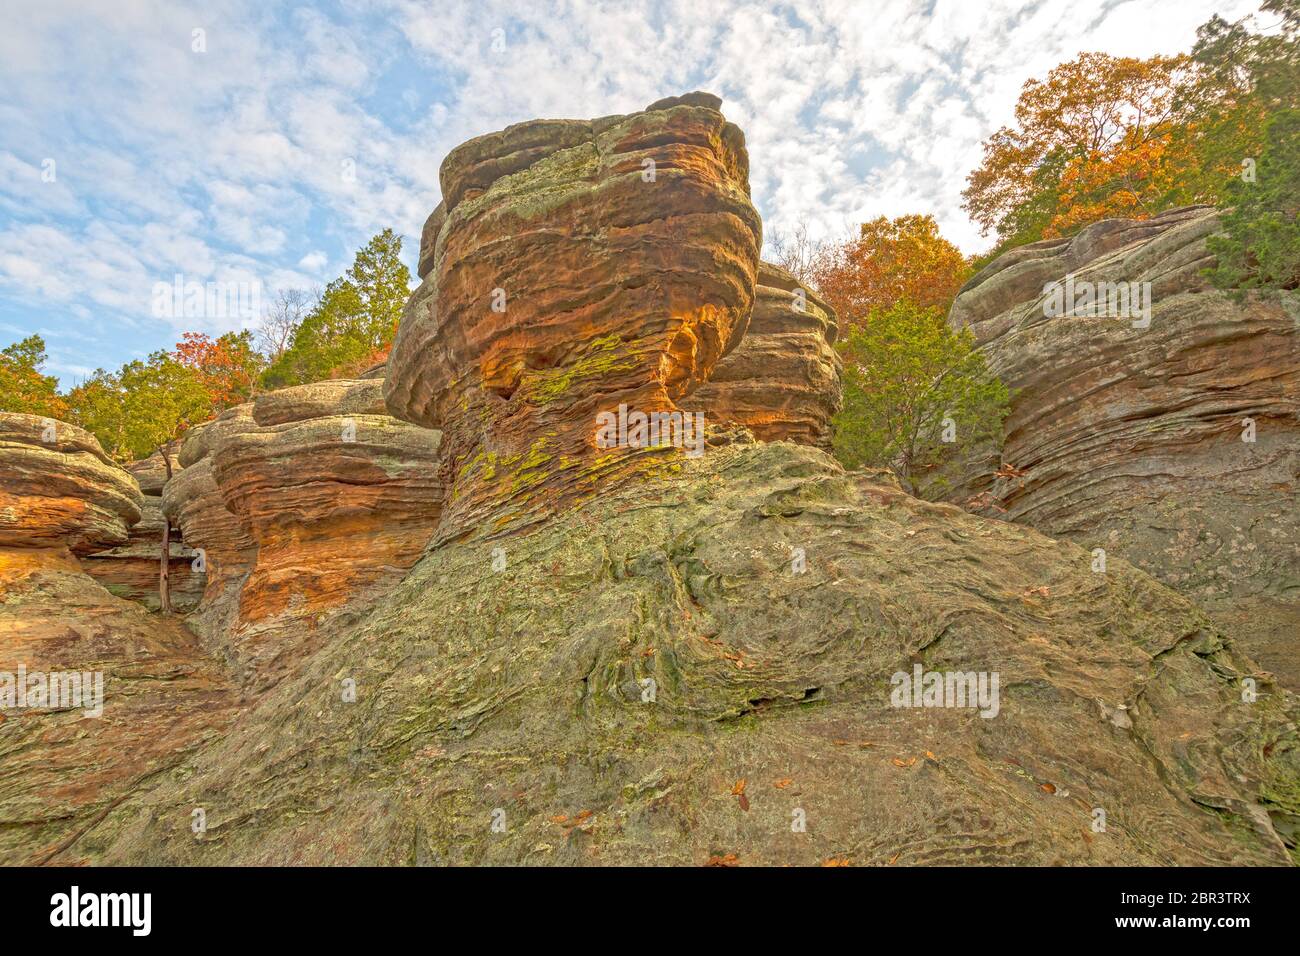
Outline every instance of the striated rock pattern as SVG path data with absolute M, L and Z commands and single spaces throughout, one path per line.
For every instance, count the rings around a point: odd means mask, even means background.
M 747 426 L 760 441 L 788 440 L 829 449 L 831 438 L 831 419 L 840 408 L 842 360 L 834 348 L 838 327 L 834 310 L 783 268 L 764 262 L 759 267 L 755 305 L 747 332 L 737 348 L 719 362 L 708 382 L 694 392 L 686 404 L 705 413 L 707 421 L 719 423 L 733 422 Z
M 1088 551 L 1019 526 L 920 501 L 866 476 L 847 475 L 822 451 L 785 442 L 714 449 L 668 476 L 637 478 L 525 534 L 468 537 L 429 551 L 399 586 L 358 618 L 326 624 L 320 651 L 259 700 L 231 732 L 115 810 L 68 851 L 105 863 L 266 864 L 699 864 L 734 853 L 741 865 L 848 861 L 854 864 L 1285 864 L 1300 810 L 1295 697 L 1275 688 L 1192 603 L 1116 559 L 1108 576 L 1090 573 Z M 894 674 L 924 671 L 998 674 L 997 708 L 893 706 Z M 218 827 L 201 843 L 188 833 L 188 813 L 202 802 Z M 1240 681 L 1250 675 L 1261 683 L 1257 702 L 1242 703 Z M 338 681 L 356 680 L 359 704 L 341 702 Z M 791 832 L 795 809 L 806 814 L 807 833 Z M 1106 811 L 1106 833 L 1091 831 L 1097 807 Z M 805 572 L 791 570 L 795 548 L 806 551 Z M 494 574 L 494 547 L 507 559 Z M 506 832 L 490 829 L 501 810 Z
M 82 857 L 64 850 L 134 788 L 182 760 L 187 752 L 227 723 L 233 712 L 223 676 L 201 654 L 192 635 L 176 619 L 150 615 L 141 605 L 117 598 L 88 575 L 75 556 L 111 545 L 127 546 L 128 529 L 141 518 L 141 494 L 134 478 L 111 462 L 91 435 L 64 422 L 0 413 L 0 857 L 6 864 L 75 863 Z M 58 672 L 63 690 L 56 701 L 45 697 L 49 674 Z M 62 682 L 72 671 L 78 675 L 76 685 Z M 156 591 L 157 545 L 152 575 Z
M 211 450 L 227 435 L 256 427 L 252 419 L 252 404 L 248 403 L 227 410 L 215 419 L 189 431 L 177 455 L 178 468 L 162 492 L 163 511 L 180 531 L 187 546 L 196 552 L 205 583 L 201 601 L 188 620 L 189 625 L 230 663 L 231 657 L 229 639 L 238 617 L 239 597 L 244 583 L 256 559 L 257 544 L 226 506 L 213 477 Z
M 159 571 L 165 517 L 162 508 L 162 491 L 167 479 L 167 465 L 158 451 L 147 458 L 130 464 L 125 468 L 137 481 L 143 493 L 141 520 L 131 528 L 127 544 L 89 555 L 82 559 L 83 568 L 112 593 L 141 603 L 152 610 L 160 608 Z M 182 613 L 192 610 L 199 603 L 205 588 L 205 574 L 195 569 L 196 552 L 186 546 L 179 531 L 173 528 L 169 544 L 169 590 L 172 609 Z M 165 448 L 174 474 L 180 470 L 176 457 L 180 444 L 178 440 Z
M 1297 482 L 1300 465 L 1300 295 L 1239 300 L 1208 287 L 1200 272 L 1213 261 L 1204 240 L 1219 227 L 1214 209 L 1193 206 L 1140 222 L 1117 220 L 1091 225 L 1072 238 L 1027 245 L 995 261 L 969 283 L 954 303 L 949 322 L 972 328 L 992 367 L 1014 391 L 1001 460 L 1015 467 L 1006 477 L 976 479 L 965 491 L 988 511 L 1128 560 L 1193 598 L 1293 688 L 1300 688 L 1300 569 Z M 1150 283 L 1150 315 L 1127 318 L 1044 315 L 1045 286 L 1065 280 L 1086 283 Z
M 246 689 L 262 689 L 311 649 L 314 631 L 325 615 L 371 599 L 396 582 L 419 556 L 438 521 L 443 494 L 438 457 L 440 433 L 398 421 L 383 413 L 382 379 L 328 381 L 271 392 L 197 430 L 181 451 L 187 466 L 168 486 L 167 498 L 192 545 L 205 548 L 211 597 L 200 610 L 199 630 L 215 641 Z
M 672 413 L 743 335 L 753 304 L 761 224 L 748 196 L 748 160 L 742 132 L 721 115 L 717 97 L 696 93 L 654 104 L 643 112 L 588 121 L 538 120 L 472 140 L 450 152 L 441 169 L 444 212 L 432 215 L 421 244 L 424 281 L 408 303 L 389 361 L 384 387 L 388 410 L 400 419 L 444 430 L 444 472 L 450 493 L 440 538 L 459 534 L 489 520 L 498 526 L 539 518 L 560 502 L 588 496 L 625 473 L 670 461 L 672 449 L 597 448 L 597 415 L 620 409 Z
M 46 418 L 18 413 L 0 413 L 0 547 L 67 548 L 80 554 L 128 542 L 128 529 L 140 520 L 142 497 L 136 481 L 108 457 L 94 437 L 76 426 Z

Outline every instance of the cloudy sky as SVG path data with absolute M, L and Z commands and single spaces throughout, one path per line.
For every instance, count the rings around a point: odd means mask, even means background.
M 758 2 L 735 0 L 350 0 L 313 4 L 247 0 L 5 0 L 0 38 L 0 345 L 39 331 L 63 384 L 173 344 L 186 328 L 216 333 L 241 326 L 240 318 L 155 318 L 150 292 L 159 281 L 260 283 L 263 303 L 279 288 L 319 286 L 342 272 L 357 247 L 387 225 L 405 236 L 404 257 L 413 270 L 421 223 L 440 198 L 436 170 L 448 149 L 470 137 L 534 117 L 586 117 L 637 110 L 664 96 L 704 88 L 724 98 L 724 112 L 748 134 L 754 199 L 770 232 L 805 222 L 816 235 L 840 235 L 866 217 L 928 211 L 967 253 L 987 246 L 960 208 L 960 191 L 987 135 L 1010 120 L 1020 85 L 1085 50 L 1143 56 L 1189 49 L 1197 26 L 1216 13 L 1233 20 L 1254 10 L 1254 0 L 805 0 Z

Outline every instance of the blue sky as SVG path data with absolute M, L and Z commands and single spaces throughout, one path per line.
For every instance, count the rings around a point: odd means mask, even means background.
M 664 96 L 702 88 L 724 97 L 724 112 L 748 134 L 753 194 L 769 233 L 805 223 L 816 236 L 841 236 L 866 217 L 930 211 L 950 238 L 971 253 L 987 245 L 960 209 L 960 192 L 988 134 L 1010 121 L 1020 84 L 1086 49 L 1141 56 L 1189 49 L 1197 26 L 1215 12 L 1231 20 L 1254 11 L 1254 0 L 1108 0 L 823 2 L 496 0 L 352 0 L 311 4 L 224 0 L 6 0 L 0 32 L 0 345 L 39 331 L 64 387 L 91 373 L 172 345 L 186 329 L 215 334 L 255 323 L 239 316 L 166 319 L 152 309 L 155 282 L 256 283 L 265 304 L 278 289 L 318 287 L 342 272 L 357 247 L 387 225 L 405 236 L 404 256 L 413 271 L 420 226 L 439 199 L 437 168 L 448 149 L 473 136 L 533 117 L 587 117 L 637 110 Z

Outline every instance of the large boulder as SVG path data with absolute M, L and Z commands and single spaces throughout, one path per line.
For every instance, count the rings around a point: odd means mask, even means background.
M 251 402 L 224 411 L 216 418 L 189 431 L 180 448 L 172 478 L 166 482 L 162 496 L 163 512 L 180 531 L 188 547 L 195 551 L 194 569 L 205 580 L 202 597 L 189 619 L 189 625 L 231 664 L 234 660 L 229 638 L 237 622 L 240 592 L 256 559 L 257 544 L 226 506 L 214 479 L 212 448 L 229 435 L 254 427 Z
M 588 121 L 538 120 L 471 140 L 449 153 L 441 168 L 443 203 L 426 228 L 421 257 L 424 281 L 409 301 L 388 364 L 384 395 L 391 415 L 444 431 L 444 472 L 450 493 L 439 537 L 454 536 L 487 521 L 500 527 L 545 516 L 558 504 L 587 497 L 629 472 L 660 465 L 672 455 L 663 448 L 600 446 L 597 437 L 602 413 L 680 413 L 677 402 L 706 380 L 719 360 L 740 341 L 753 306 L 761 223 L 749 199 L 748 160 L 742 132 L 723 117 L 717 97 L 698 93 L 656 103 L 643 112 Z
M 984 510 L 1099 550 L 1098 557 L 1121 556 L 1193 598 L 1293 688 L 1300 688 L 1300 561 L 1295 543 L 1300 534 L 1296 489 L 1300 457 L 1300 295 L 1238 296 L 1212 289 L 1200 273 L 1214 261 L 1205 241 L 1220 227 L 1217 213 L 1209 207 L 1190 207 L 1142 221 L 1113 220 L 1091 225 L 1072 238 L 1032 244 L 1000 257 L 967 284 L 954 302 L 949 323 L 972 329 L 992 368 L 1014 392 L 1004 447 L 999 450 L 1002 476 L 978 475 L 961 495 Z M 1150 309 L 1121 316 L 1084 314 L 1083 289 L 1104 289 L 1109 302 L 1111 283 L 1126 283 Z M 1072 287 L 1076 314 L 1059 314 Z
M 1287 864 L 1300 808 L 1295 698 L 1273 686 L 1192 603 L 1116 558 L 1108 575 L 1092 574 L 1088 551 L 1017 525 L 977 517 L 844 472 L 821 451 L 783 442 L 718 447 L 667 475 L 636 478 L 527 532 L 500 537 L 485 529 L 427 552 L 402 583 L 357 618 L 325 624 L 319 652 L 259 699 L 243 720 L 189 763 L 110 813 L 70 852 L 117 864 L 700 864 L 732 855 L 742 864 L 814 864 L 833 858 L 857 864 Z M 926 674 L 968 674 L 986 682 L 983 706 L 972 698 L 899 696 L 918 666 Z M 208 807 L 209 840 L 195 841 L 188 823 L 193 806 Z
M 129 529 L 141 519 L 142 494 L 134 478 L 109 458 L 93 435 L 76 426 L 48 418 L 16 413 L 0 413 L 0 548 L 68 548 L 78 555 L 127 542 Z
M 245 690 L 262 690 L 311 651 L 318 626 L 328 615 L 366 603 L 393 585 L 418 558 L 438 521 L 443 495 L 438 456 L 440 433 L 384 415 L 381 379 L 327 381 L 269 392 L 198 429 L 182 448 L 181 458 L 187 465 L 167 487 L 167 500 L 191 545 L 204 549 L 210 583 L 198 626 L 232 666 Z
M 834 346 L 838 329 L 834 309 L 784 269 L 764 261 L 759 266 L 755 303 L 748 329 L 738 346 L 718 363 L 708 382 L 695 391 L 685 405 L 703 412 L 709 422 L 743 424 L 761 441 L 787 440 L 827 448 L 831 441 L 831 420 L 840 407 L 842 361 Z

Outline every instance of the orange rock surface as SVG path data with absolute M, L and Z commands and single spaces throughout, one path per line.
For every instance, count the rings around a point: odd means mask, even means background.
M 717 97 L 696 93 L 654 104 L 643 112 L 588 121 L 533 121 L 469 141 L 451 152 L 441 167 L 444 215 L 431 217 L 423 246 L 428 275 L 408 304 L 388 365 L 385 396 L 392 415 L 445 432 L 444 473 L 451 491 L 440 538 L 489 521 L 496 525 L 548 513 L 551 508 L 671 453 L 597 447 L 597 415 L 624 407 L 642 413 L 673 412 L 743 335 L 753 304 L 761 224 L 749 198 L 747 155 L 742 132 L 723 118 Z

